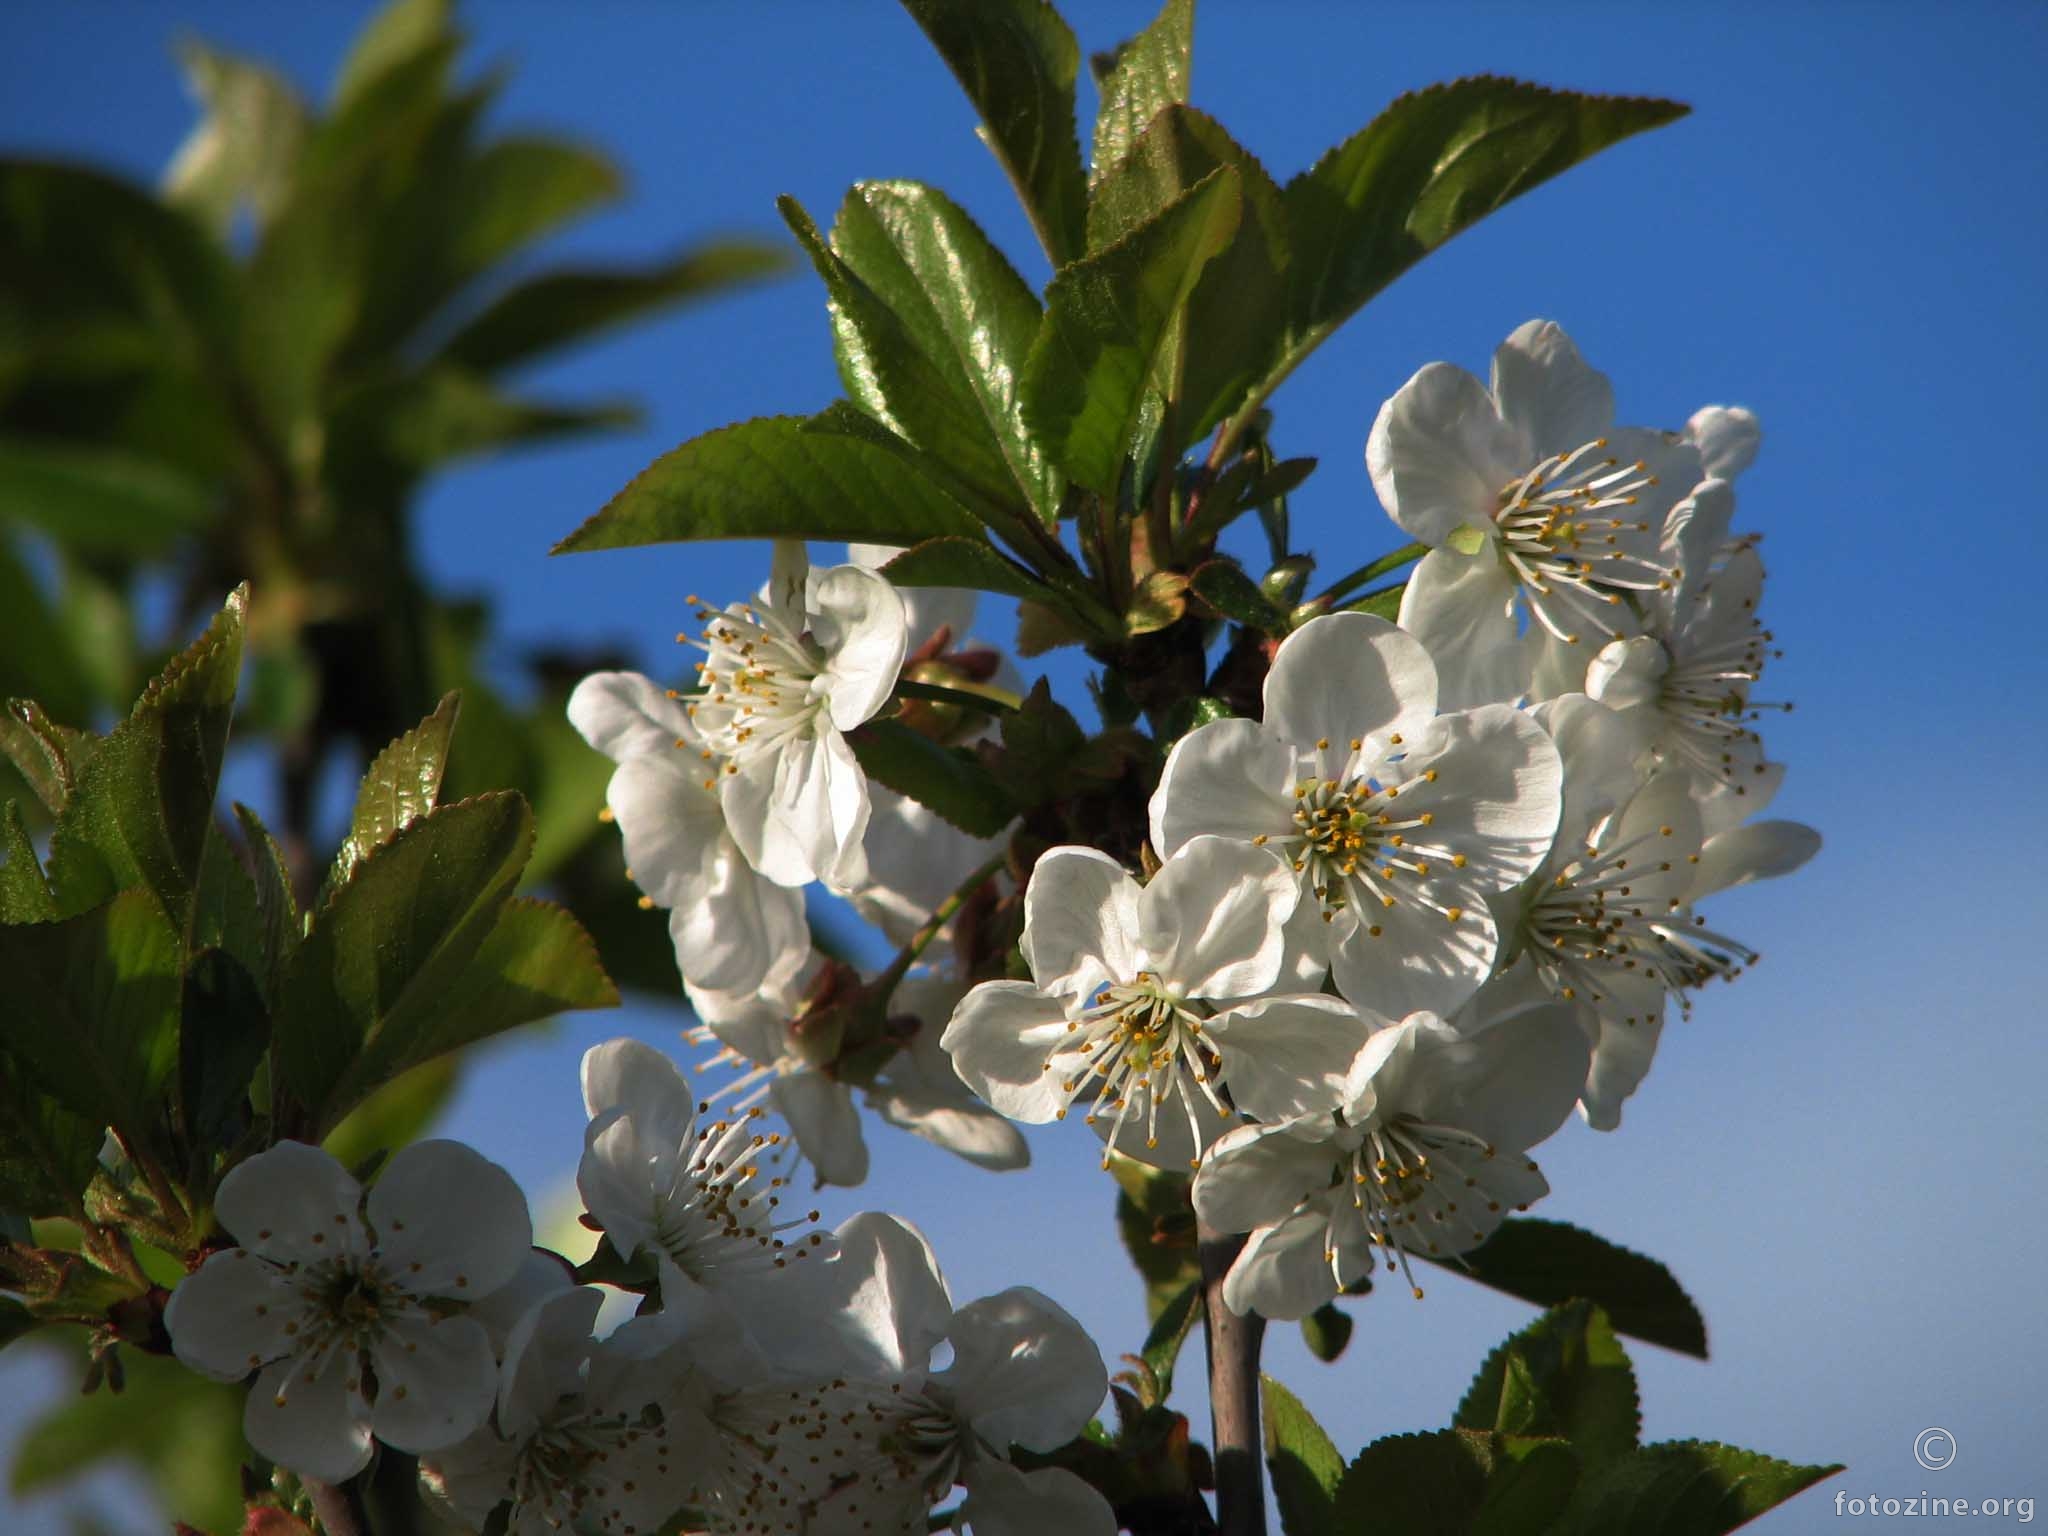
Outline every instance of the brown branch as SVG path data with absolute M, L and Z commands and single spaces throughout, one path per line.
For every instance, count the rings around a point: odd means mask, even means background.
M 1260 1419 L 1259 1362 L 1265 1320 L 1257 1315 L 1240 1316 L 1228 1309 L 1223 1296 L 1223 1278 L 1245 1243 L 1242 1235 L 1221 1234 L 1201 1224 L 1197 1231 L 1204 1287 L 1204 1316 L 1212 1416 L 1218 1529 L 1221 1536 L 1264 1536 L 1267 1530 Z

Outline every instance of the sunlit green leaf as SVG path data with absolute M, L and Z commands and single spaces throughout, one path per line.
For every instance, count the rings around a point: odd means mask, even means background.
M 163 179 L 165 200 L 192 211 L 225 239 L 240 208 L 250 208 L 259 226 L 285 198 L 308 125 L 307 108 L 290 82 L 272 68 L 187 38 L 177 48 L 189 86 L 202 107 L 203 117 L 180 149 Z
M 1346 1468 L 1342 1457 L 1311 1413 L 1287 1388 L 1269 1375 L 1260 1376 L 1265 1458 L 1286 1536 L 1353 1536 L 1353 1529 L 1337 1524 L 1335 1500 Z
M 438 800 L 459 707 L 459 696 L 451 693 L 443 697 L 431 715 L 389 745 L 371 762 L 359 785 L 349 830 L 336 854 L 323 895 L 346 882 L 360 861 L 398 832 L 431 810 Z
M 1551 1529 L 1550 1536 L 1723 1536 L 1774 1508 L 1805 1489 L 1843 1469 L 1837 1465 L 1796 1465 L 1758 1453 L 1711 1442 L 1686 1441 L 1650 1445 L 1588 1473 L 1562 1516 Z
M 1458 1428 L 1524 1436 L 1552 1436 L 1570 1439 L 1583 1462 L 1592 1467 L 1633 1450 L 1641 1427 L 1633 1370 L 1604 1313 L 1590 1302 L 1576 1301 L 1554 1309 L 1493 1350 L 1457 1408 L 1452 1424 Z
M 1141 33 L 1123 43 L 1105 60 L 1096 60 L 1100 100 L 1094 135 L 1090 182 L 1098 182 L 1121 162 L 1145 127 L 1168 105 L 1188 101 L 1195 0 L 1167 0 L 1158 15 Z

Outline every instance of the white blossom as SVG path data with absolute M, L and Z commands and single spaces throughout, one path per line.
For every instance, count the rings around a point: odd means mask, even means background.
M 906 648 L 904 605 L 886 577 L 851 564 L 812 574 L 801 542 L 777 541 L 771 578 L 757 601 L 698 611 L 706 659 L 698 665 L 704 693 L 687 707 L 707 746 L 720 763 L 719 790 L 728 825 L 751 865 L 776 883 L 796 887 L 820 879 L 836 892 L 855 890 L 867 879 L 862 844 L 870 813 L 869 786 L 843 734 L 875 715 L 890 698 Z
M 1034 981 L 991 981 L 974 987 L 956 1009 L 942 1039 L 961 1077 L 997 1110 L 1015 1119 L 1038 1123 L 1063 1118 L 1077 1102 L 1109 1146 L 1162 1166 L 1188 1166 L 1242 1112 L 1273 1119 L 1321 1102 L 1348 1071 L 1366 1036 L 1365 1025 L 1341 999 L 1309 995 L 1265 996 L 1281 975 L 1285 924 L 1299 897 L 1297 878 L 1276 853 L 1214 836 L 1191 839 L 1143 888 L 1111 859 L 1089 848 L 1059 847 L 1039 858 L 1026 891 L 1022 949 Z
M 1383 405 L 1371 430 L 1365 458 L 1380 501 L 1397 524 L 1432 549 L 1419 562 L 1402 597 L 1401 625 L 1424 640 L 1440 663 L 1445 707 L 1514 699 L 1528 687 L 1530 661 L 1518 635 L 1517 608 L 1524 605 L 1539 627 L 1566 644 L 1635 633 L 1629 599 L 1681 578 L 1689 561 L 1712 554 L 1667 530 L 1667 513 L 1705 477 L 1701 446 L 1679 434 L 1615 426 L 1612 388 L 1554 323 L 1529 321 L 1496 350 L 1490 388 L 1453 364 L 1428 364 Z
M 1377 1261 L 1405 1271 L 1409 1252 L 1433 1258 L 1460 1254 L 1483 1242 L 1511 1209 L 1526 1207 L 1549 1189 L 1533 1161 L 1522 1155 L 1568 1118 L 1586 1071 L 1588 1048 L 1572 1014 L 1521 974 L 1489 985 L 1453 1023 L 1419 1012 L 1394 1025 L 1382 1019 L 1331 1110 L 1233 1131 L 1214 1147 L 1192 1186 L 1196 1211 L 1215 1230 L 1252 1234 L 1225 1279 L 1224 1298 L 1231 1309 L 1279 1319 L 1300 1318 L 1370 1273 Z
M 1153 844 L 1166 857 L 1206 834 L 1252 843 L 1281 855 L 1297 874 L 1301 894 L 1289 937 L 1313 967 L 1305 979 L 1314 986 L 1327 965 L 1345 998 L 1391 1018 L 1424 1008 L 1448 1013 L 1473 994 L 1493 969 L 1499 938 L 1487 899 L 1527 878 L 1548 852 L 1558 820 L 1560 768 L 1556 751 L 1537 722 L 1504 704 L 1438 716 L 1436 668 L 1421 642 L 1385 621 L 1362 613 L 1315 618 L 1280 644 L 1265 682 L 1263 722 L 1229 718 L 1203 726 L 1175 744 L 1150 805 Z
M 623 836 L 628 867 L 652 904 L 671 911 L 669 927 L 681 974 L 692 984 L 716 991 L 752 992 L 800 969 L 810 949 L 802 892 L 768 880 L 751 866 L 729 829 L 711 751 L 675 696 L 639 674 L 613 671 L 583 678 L 569 700 L 568 717 L 589 743 L 619 764 L 607 788 L 607 802 Z
M 491 1410 L 498 1368 L 486 1329 L 446 1304 L 478 1300 L 513 1279 L 530 1253 L 531 1226 L 523 1196 L 509 1175 L 468 1148 L 449 1141 L 423 1141 L 398 1151 L 368 1194 L 334 1158 L 318 1148 L 286 1141 L 234 1167 L 217 1190 L 215 1213 L 240 1245 L 216 1254 L 177 1287 L 164 1314 L 175 1354 L 186 1366 L 229 1382 L 256 1372 L 243 1423 L 251 1446 L 280 1465 L 332 1482 L 352 1476 L 369 1462 L 373 1436 L 407 1452 L 447 1447 L 475 1430 Z

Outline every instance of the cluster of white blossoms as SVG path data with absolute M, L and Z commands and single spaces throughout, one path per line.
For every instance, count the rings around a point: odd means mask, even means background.
M 586 678 L 569 704 L 576 728 L 617 763 L 607 798 L 647 905 L 667 908 L 679 971 L 723 1084 L 701 1097 L 666 1054 L 622 1039 L 586 1055 L 580 1193 L 614 1270 L 647 1298 L 631 1323 L 596 1337 L 599 1293 L 532 1247 L 526 1204 L 505 1173 L 450 1142 L 401 1151 L 368 1191 L 321 1150 L 285 1143 L 236 1167 L 219 1189 L 217 1216 L 234 1241 L 178 1287 L 165 1316 L 179 1358 L 220 1379 L 252 1378 L 246 1432 L 265 1456 L 321 1480 L 360 1472 L 378 1441 L 419 1456 L 429 1486 L 473 1523 L 510 1503 L 513 1531 L 790 1531 L 918 1532 L 953 1488 L 977 1532 L 1114 1531 L 1102 1496 L 1064 1470 L 1017 1466 L 1012 1449 L 1048 1452 L 1080 1433 L 1106 1392 L 1099 1352 L 1058 1305 L 1023 1287 L 955 1309 L 924 1239 L 893 1216 L 859 1215 L 828 1234 L 790 1200 L 800 1161 L 824 1184 L 866 1178 L 861 1107 L 992 1170 L 1028 1161 L 1016 1123 L 1082 1118 L 1113 1154 L 1192 1174 L 1191 1203 L 1210 1232 L 1245 1235 L 1223 1290 L 1235 1310 L 1296 1319 L 1382 1267 L 1467 1253 L 1548 1189 L 1529 1153 L 1573 1113 L 1609 1130 L 1648 1071 L 1669 1013 L 1756 957 L 1695 909 L 1722 889 L 1797 869 L 1819 846 L 1809 828 L 1760 817 L 1783 778 L 1756 730 L 1767 655 L 1756 540 L 1733 533 L 1733 480 L 1756 453 L 1753 417 L 1712 407 L 1675 432 L 1614 426 L 1611 388 L 1555 325 L 1531 322 L 1498 349 L 1490 386 L 1444 363 L 1422 369 L 1377 415 L 1366 462 L 1392 519 L 1426 546 L 1393 622 L 1355 608 L 1309 616 L 1272 648 L 1256 718 L 1214 718 L 1171 743 L 1143 828 L 1114 849 L 971 836 L 868 780 L 847 734 L 883 714 L 957 747 L 1017 701 L 1001 657 L 969 641 L 971 594 L 896 590 L 873 546 L 822 572 L 786 542 L 758 599 L 700 612 L 698 684 L 676 691 L 624 672 Z M 812 950 L 803 888 L 843 894 L 900 949 L 878 975 Z
M 1079 1434 L 1103 1401 L 1108 1379 L 1097 1347 L 1057 1303 L 1021 1285 L 956 1309 L 926 1240 L 898 1218 L 864 1212 L 829 1233 L 812 1230 L 818 1214 L 786 1210 L 772 1158 L 783 1137 L 762 1128 L 759 1108 L 715 1119 L 666 1055 L 631 1040 L 612 1040 L 585 1054 L 582 1085 L 589 1118 L 577 1185 L 614 1258 L 654 1278 L 636 1317 L 600 1336 L 604 1287 L 576 1283 L 567 1261 L 532 1246 L 526 1202 L 505 1172 L 455 1142 L 423 1141 L 398 1153 L 367 1191 L 323 1150 L 287 1141 L 240 1164 L 221 1185 L 217 1215 L 237 1245 L 214 1254 L 175 1291 L 165 1317 L 177 1358 L 218 1380 L 251 1380 L 244 1429 L 257 1452 L 304 1477 L 340 1482 L 366 1468 L 378 1442 L 418 1456 L 423 1487 L 474 1529 L 501 1511 L 517 1536 L 562 1532 L 861 1533 L 922 1536 L 934 1504 L 961 1490 L 960 1516 L 985 1536 L 1026 1536 L 1052 1529 L 1111 1536 L 1117 1523 L 1104 1498 L 1067 1470 L 1013 1465 L 1012 1451 L 1052 1452 Z

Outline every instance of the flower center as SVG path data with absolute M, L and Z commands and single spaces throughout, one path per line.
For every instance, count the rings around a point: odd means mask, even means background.
M 735 773 L 750 760 L 773 752 L 787 739 L 807 732 L 825 705 L 823 648 L 779 611 L 742 602 L 718 612 L 692 598 L 698 621 L 706 626 L 701 640 L 679 634 L 678 640 L 706 651 L 706 659 L 695 666 L 704 692 L 686 704 L 686 712 L 703 737 L 705 759 L 723 758 L 727 772 Z
M 1044 1071 L 1061 1073 L 1064 1105 L 1056 1114 L 1060 1118 L 1093 1087 L 1094 1093 L 1084 1118 L 1091 1126 L 1106 1117 L 1114 1116 L 1105 1144 L 1104 1163 L 1126 1132 L 1142 1133 L 1147 1148 L 1157 1148 L 1160 1107 L 1179 1104 L 1198 1150 L 1206 1142 L 1199 1125 L 1198 1097 L 1226 1119 L 1234 1113 L 1217 1089 L 1218 1056 L 1204 1037 L 1205 1005 L 1174 995 L 1152 972 L 1140 972 L 1132 982 L 1107 985 L 1090 1005 L 1069 1021 L 1066 1033 L 1045 1060 Z
M 1707 780 L 1731 784 L 1737 794 L 1747 794 L 1741 778 L 1764 772 L 1761 735 L 1753 728 L 1763 709 L 1790 710 L 1790 704 L 1752 702 L 1748 689 L 1760 680 L 1772 636 L 1759 628 L 1746 635 L 1674 656 L 1661 682 L 1657 705 L 1665 723 L 1656 745 L 1660 756 L 1675 757 Z
M 532 1510 L 552 1529 L 582 1530 L 586 1512 L 597 1517 L 597 1524 L 630 1536 L 638 1527 L 616 1517 L 620 1512 L 604 1507 L 622 1491 L 611 1486 L 624 1477 L 623 1492 L 634 1493 L 633 1468 L 622 1464 L 628 1453 L 654 1452 L 648 1467 L 637 1469 L 658 1478 L 667 1472 L 663 1443 L 668 1435 L 657 1410 L 651 1408 L 638 1418 L 588 1411 L 570 1412 L 540 1427 L 522 1447 L 512 1476 L 513 1499 L 522 1514 Z
M 756 1465 L 729 1477 L 742 1531 L 786 1531 L 802 1520 L 827 1521 L 801 1529 L 892 1530 L 907 1511 L 919 1511 L 956 1483 L 962 1465 L 973 1448 L 970 1432 L 937 1389 L 910 1390 L 901 1384 L 841 1378 L 812 1388 L 747 1390 L 722 1400 L 715 1414 L 722 1430 L 754 1452 Z
M 752 1270 L 780 1269 L 825 1241 L 819 1233 L 787 1242 L 781 1234 L 817 1222 L 819 1211 L 782 1217 L 780 1192 L 792 1181 L 783 1175 L 766 1175 L 762 1160 L 777 1157 L 787 1140 L 781 1133 L 758 1133 L 753 1126 L 767 1111 L 758 1107 L 699 1128 L 689 1161 L 679 1163 L 671 1188 L 654 1190 L 656 1242 L 683 1272 L 702 1282 Z
M 1457 921 L 1464 909 L 1437 902 L 1424 883 L 1439 864 L 1464 869 L 1468 856 L 1449 847 L 1435 829 L 1435 812 L 1412 809 L 1418 791 L 1439 781 L 1439 770 L 1431 767 L 1397 782 L 1364 776 L 1344 780 L 1309 778 L 1294 785 L 1293 832 L 1280 838 L 1278 848 L 1320 902 L 1325 923 L 1347 908 L 1356 912 L 1368 936 L 1380 937 L 1383 929 L 1370 919 L 1406 897 Z M 1408 807 L 1397 804 L 1405 791 L 1412 797 Z M 1253 841 L 1264 847 L 1270 840 L 1262 836 Z M 1358 751 L 1362 743 L 1354 738 L 1351 749 Z
M 1641 459 L 1625 464 L 1605 452 L 1609 441 L 1601 438 L 1548 458 L 1501 490 L 1494 516 L 1501 555 L 1529 596 L 1532 613 L 1560 641 L 1578 643 L 1575 620 L 1582 619 L 1611 637 L 1619 632 L 1600 610 L 1619 606 L 1629 592 L 1667 589 L 1680 573 L 1661 565 L 1639 546 L 1652 527 L 1634 512 L 1642 491 L 1659 483 Z

